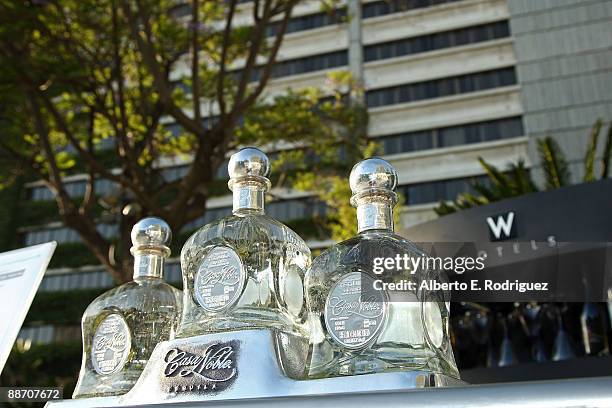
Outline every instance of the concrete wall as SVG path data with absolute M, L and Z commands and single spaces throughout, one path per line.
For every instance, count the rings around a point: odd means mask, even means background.
M 557 140 L 572 164 L 573 182 L 579 182 L 583 176 L 583 160 L 591 127 L 599 117 L 607 122 L 605 128 L 606 132 L 612 116 L 612 0 L 508 0 L 508 6 L 511 16 L 510 25 L 514 40 L 523 109 L 525 130 L 529 137 L 529 152 L 532 164 L 537 167 L 536 139 L 550 134 Z M 542 174 L 535 168 L 534 173 L 539 178 Z M 600 150 L 604 143 L 600 140 Z

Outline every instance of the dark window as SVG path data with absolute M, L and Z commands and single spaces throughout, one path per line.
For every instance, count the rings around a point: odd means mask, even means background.
M 513 67 L 471 74 L 468 74 L 456 77 L 433 80 L 419 83 L 403 85 L 367 91 L 366 94 L 366 103 L 369 108 L 380 106 L 409 102 L 483 90 L 515 84 L 516 80 L 515 72 Z
M 362 7 L 362 17 L 365 19 L 409 10 L 434 6 L 440 4 L 455 2 L 461 0 L 384 0 L 364 4 Z
M 523 132 L 522 120 L 519 116 L 514 118 L 510 118 L 450 127 L 439 129 L 437 136 L 437 143 L 439 147 L 446 147 L 480 142 L 497 140 L 522 136 Z
M 383 148 L 384 154 L 394 154 L 406 152 L 410 152 L 430 149 L 434 147 L 433 140 L 433 131 L 424 131 L 420 132 L 413 132 L 388 136 L 374 139 L 381 143 Z
M 337 9 L 331 12 L 325 12 L 301 16 L 290 19 L 287 25 L 286 33 L 298 32 L 341 23 L 346 17 L 346 9 Z M 275 36 L 278 34 L 280 27 L 280 22 L 277 21 L 270 24 L 267 29 L 267 36 Z
M 488 41 L 509 36 L 508 21 L 503 21 L 472 27 L 404 39 L 381 44 L 375 44 L 364 47 L 364 58 L 366 62 L 371 61 L 401 56 L 473 43 Z
M 504 139 L 522 136 L 523 132 L 522 117 L 514 117 L 495 120 L 429 130 L 403 133 L 375 138 L 383 147 L 384 154 L 394 154 L 424 150 L 431 149 L 435 147 L 446 147 Z
M 279 62 L 273 69 L 272 76 L 274 78 L 300 74 L 303 73 L 327 69 L 347 65 L 348 61 L 347 50 L 343 50 L 330 53 Z
M 348 64 L 348 55 L 346 49 L 325 54 L 316 55 L 279 62 L 273 67 L 271 77 L 276 78 L 295 75 L 344 66 Z M 258 81 L 262 73 L 262 69 L 256 66 L 251 76 L 251 81 Z M 240 80 L 241 70 L 232 71 L 236 81 Z
M 454 200 L 458 194 L 465 192 L 475 193 L 471 184 L 476 181 L 486 184 L 489 179 L 485 176 L 480 176 L 468 177 L 411 184 L 398 187 L 398 191 L 404 195 L 406 200 L 406 204 L 411 205 L 430 203 L 434 203 L 443 200 Z

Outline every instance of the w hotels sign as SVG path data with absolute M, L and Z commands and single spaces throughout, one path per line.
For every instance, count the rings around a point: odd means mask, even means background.
M 507 240 L 509 239 L 516 238 L 517 234 L 515 220 L 515 215 L 514 211 L 507 212 L 487 217 L 486 220 L 489 230 L 490 241 L 494 242 Z

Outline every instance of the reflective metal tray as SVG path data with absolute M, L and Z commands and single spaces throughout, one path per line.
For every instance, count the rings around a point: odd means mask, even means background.
M 143 373 L 131 391 L 121 397 L 84 399 L 61 402 L 75 407 L 86 406 L 103 407 L 168 403 L 182 403 L 198 401 L 246 400 L 261 398 L 328 395 L 382 391 L 410 390 L 417 388 L 459 386 L 465 383 L 453 378 L 423 371 L 383 373 L 310 380 L 298 380 L 289 378 L 300 370 L 296 367 L 303 367 L 307 346 L 298 340 L 267 330 L 245 330 L 234 332 L 200 336 L 163 342 L 157 345 Z

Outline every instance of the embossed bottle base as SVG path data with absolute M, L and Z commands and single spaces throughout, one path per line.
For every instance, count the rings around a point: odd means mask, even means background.
M 278 310 L 252 307 L 241 307 L 229 316 L 225 315 L 218 316 L 201 316 L 200 320 L 183 324 L 179 329 L 176 336 L 177 339 L 182 339 L 224 332 L 229 332 L 243 330 L 264 330 L 272 328 L 281 331 L 285 331 L 289 328 L 295 329 L 296 334 L 300 334 L 306 338 L 305 332 L 298 332 L 302 328 L 289 319 L 284 317 L 278 313 Z

